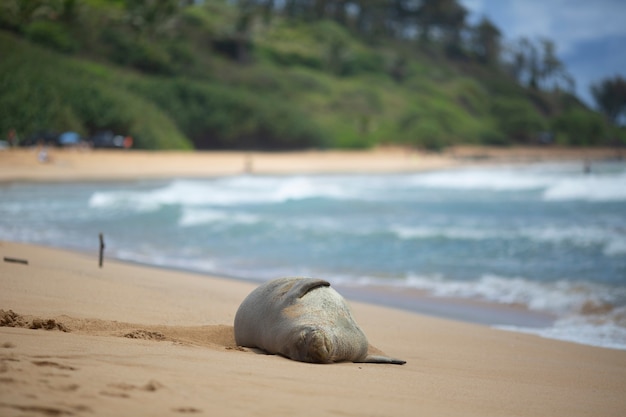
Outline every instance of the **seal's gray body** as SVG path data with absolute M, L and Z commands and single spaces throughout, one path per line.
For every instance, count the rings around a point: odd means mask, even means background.
M 257 288 L 242 302 L 235 316 L 234 329 L 236 343 L 241 346 L 259 348 L 270 353 L 279 354 L 298 361 L 320 363 L 327 363 L 347 361 L 403 364 L 403 361 L 382 356 L 368 355 L 368 340 L 353 318 L 348 306 L 342 296 L 333 289 L 327 281 L 308 278 L 282 278 L 265 283 Z

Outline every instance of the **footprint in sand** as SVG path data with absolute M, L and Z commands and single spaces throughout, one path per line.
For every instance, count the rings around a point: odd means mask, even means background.
M 65 365 L 50 361 L 44 361 L 46 360 L 43 361 L 33 361 L 32 363 L 37 366 L 47 367 L 51 367 L 62 370 L 71 370 L 73 371 L 77 369 L 71 366 Z
M 194 408 L 195 407 L 179 407 L 181 408 L 177 408 L 173 409 L 174 412 L 183 413 L 201 413 L 202 411 L 202 410 Z
M 77 384 L 69 384 L 65 385 L 51 386 L 51 389 L 62 392 L 73 392 L 79 390 L 80 386 Z
M 124 337 L 129 338 L 135 339 L 154 340 L 166 340 L 166 336 L 159 332 L 150 331 L 139 329 L 125 334 Z
M 0 406 L 20 411 L 23 413 L 29 413 L 29 415 L 34 415 L 33 413 L 40 414 L 46 416 L 53 416 L 74 415 L 78 412 L 91 412 L 92 410 L 88 407 L 83 405 L 69 406 L 65 409 L 46 406 L 29 405 L 7 404 L 0 404 Z
M 108 387 L 114 389 L 114 391 L 109 390 L 105 391 L 101 391 L 100 394 L 103 395 L 124 398 L 128 398 L 131 396 L 126 392 L 140 390 L 138 391 L 154 392 L 165 387 L 157 381 L 151 380 L 146 385 L 140 386 L 124 383 L 113 384 L 109 384 Z

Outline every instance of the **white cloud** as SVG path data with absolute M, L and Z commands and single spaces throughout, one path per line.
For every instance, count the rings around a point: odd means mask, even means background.
M 610 36 L 626 35 L 626 1 L 620 0 L 597 0 L 593 1 L 577 0 L 459 0 L 466 8 L 477 15 L 487 15 L 503 31 L 507 38 L 514 39 L 523 36 L 532 37 L 547 37 L 555 42 L 559 51 L 565 53 L 570 52 L 578 42 L 594 40 Z
M 502 32 L 505 40 L 515 40 L 522 36 L 530 38 L 544 37 L 554 41 L 559 56 L 567 63 L 567 68 L 576 79 L 578 93 L 588 104 L 592 104 L 589 88 L 590 83 L 620 74 L 626 75 L 626 7 L 626 1 L 620 0 L 459 0 L 470 12 L 469 20 L 474 23 L 485 14 Z
M 473 11 L 474 10 L 483 10 L 484 6 L 484 0 L 462 0 L 459 2 L 469 10 Z
M 507 29 L 508 34 L 513 37 L 528 36 L 529 34 L 545 36 L 549 33 L 552 25 L 553 15 L 547 12 L 544 4 L 540 4 L 526 1 L 528 2 L 514 2 L 511 6 L 511 12 L 509 16 L 511 26 Z

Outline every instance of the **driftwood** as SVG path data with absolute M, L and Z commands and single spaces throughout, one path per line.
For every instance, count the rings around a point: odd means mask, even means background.
M 28 260 L 16 258 L 8 257 L 4 257 L 4 261 L 6 262 L 17 263 L 25 265 L 28 265 Z
M 102 268 L 103 264 L 103 255 L 105 247 L 105 245 L 103 235 L 101 232 L 99 235 L 100 246 L 99 255 L 99 267 Z

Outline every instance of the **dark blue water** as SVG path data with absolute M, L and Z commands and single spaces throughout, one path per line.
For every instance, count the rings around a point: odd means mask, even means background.
M 468 169 L 427 173 L 387 175 L 237 176 L 198 180 L 179 179 L 113 184 L 15 184 L 0 186 L 0 238 L 85 250 L 97 248 L 99 231 L 106 235 L 108 254 L 124 259 L 262 281 L 284 275 L 318 276 L 347 287 L 376 286 L 425 290 L 434 296 L 458 297 L 521 305 L 532 310 L 554 314 L 559 318 L 553 328 L 541 330 L 543 335 L 626 349 L 626 169 L 623 163 L 594 164 L 593 173 L 585 175 L 579 164 L 547 164 L 518 167 Z M 602 310 L 602 315 L 589 313 Z

